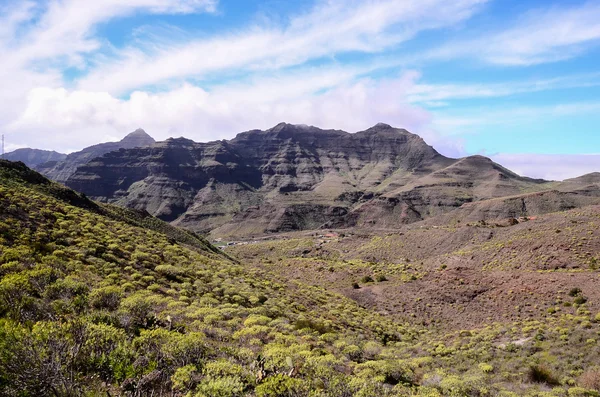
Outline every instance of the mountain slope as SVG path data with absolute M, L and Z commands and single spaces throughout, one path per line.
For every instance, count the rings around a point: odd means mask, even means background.
M 245 263 L 277 272 L 281 279 L 291 279 L 320 286 L 341 293 L 365 306 L 401 320 L 436 323 L 459 330 L 497 321 L 514 321 L 529 318 L 541 320 L 548 316 L 548 310 L 556 305 L 554 297 L 569 301 L 568 292 L 575 287 L 580 288 L 588 299 L 586 308 L 593 313 L 600 312 L 600 292 L 596 287 L 599 278 L 600 256 L 600 204 L 567 211 L 550 213 L 509 225 L 465 221 L 443 225 L 430 225 L 422 222 L 404 226 L 399 230 L 375 231 L 362 229 L 344 230 L 329 233 L 329 237 L 312 232 L 297 232 L 225 247 L 227 251 Z M 355 281 L 361 288 L 351 287 Z M 386 276 L 376 283 L 377 276 Z
M 4 155 L 4 160 L 15 161 L 20 161 L 24 163 L 29 167 L 34 167 L 40 164 L 48 162 L 60 161 L 64 160 L 67 156 L 66 154 L 60 153 L 53 151 L 25 148 L 17 149 Z
M 143 129 L 139 129 L 124 137 L 121 141 L 104 143 L 99 144 L 88 147 L 80 151 L 69 154 L 64 159 L 51 161 L 39 164 L 34 168 L 46 176 L 58 182 L 63 183 L 76 171 L 78 167 L 85 164 L 91 160 L 107 153 L 121 149 L 128 149 L 152 145 L 155 141 Z
M 412 339 L 407 328 L 360 308 L 350 300 L 318 289 L 295 284 L 280 284 L 267 273 L 245 269 L 224 254 L 184 231 L 179 235 L 163 222 L 133 219 L 130 212 L 113 212 L 17 163 L 0 160 L 0 396 L 145 395 L 257 395 L 270 396 L 283 391 L 308 393 L 312 389 L 325 387 L 330 395 L 341 396 L 349 390 L 355 393 L 368 386 L 360 384 L 368 375 L 345 356 L 343 345 L 334 345 L 332 337 L 379 345 L 381 340 Z M 381 390 L 399 382 L 383 380 L 367 387 Z M 334 316 L 318 310 L 324 305 L 346 313 Z M 404 365 L 398 367 L 404 380 Z M 355 377 L 357 385 L 346 386 Z M 378 355 L 368 355 L 369 359 L 378 360 Z M 327 386 L 319 386 L 324 378 Z
M 359 235 L 320 241 L 318 237 L 235 246 L 240 262 L 212 249 L 198 237 L 143 214 L 97 203 L 19 164 L 0 160 L 0 396 L 192 396 L 196 397 L 361 396 L 596 396 L 599 317 L 589 310 L 598 311 L 597 255 L 588 252 L 598 248 L 598 207 L 584 210 L 503 229 L 464 225 L 461 230 L 409 226 L 403 234 L 380 236 Z M 499 250 L 499 260 L 480 270 L 480 262 L 491 258 Z M 555 273 L 530 272 L 538 268 L 563 269 Z M 357 277 L 370 276 L 360 284 L 350 285 Z M 538 260 L 538 251 L 555 250 Z M 560 267 L 566 257 L 575 263 Z M 524 269 L 516 278 L 513 269 Z M 558 226 L 565 234 L 553 232 Z

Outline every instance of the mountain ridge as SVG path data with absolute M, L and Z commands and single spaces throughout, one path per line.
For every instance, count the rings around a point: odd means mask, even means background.
M 36 169 L 51 178 L 100 201 L 147 212 L 175 225 L 215 236 L 249 236 L 270 233 L 331 227 L 365 227 L 388 228 L 426 220 L 468 219 L 489 220 L 568 209 L 597 202 L 600 195 L 600 173 L 594 173 L 560 182 L 548 181 L 521 176 L 486 157 L 477 155 L 456 159 L 443 156 L 416 134 L 382 123 L 354 133 L 282 122 L 266 130 L 255 129 L 238 133 L 233 139 L 199 142 L 182 137 L 156 142 L 141 128 L 119 141 L 95 145 L 70 155 L 62 162 L 40 164 Z M 557 189 L 557 193 L 529 197 L 529 193 L 552 191 Z M 519 202 L 530 211 L 516 211 Z
M 107 153 L 81 166 L 65 181 L 66 185 L 100 201 L 143 210 L 175 225 L 215 236 L 249 236 L 275 232 L 336 227 L 394 227 L 436 217 L 460 209 L 464 204 L 552 189 L 556 182 L 523 177 L 483 156 L 471 156 L 455 159 L 442 155 L 420 137 L 406 130 L 381 123 L 354 133 L 305 125 L 281 123 L 267 130 L 251 130 L 239 133 L 232 139 L 200 143 L 184 138 L 171 138 L 148 147 L 136 148 Z M 514 211 L 508 207 L 494 210 L 493 217 L 509 217 Z M 595 203 L 595 185 L 588 194 L 594 198 L 582 201 Z M 581 188 L 581 181 L 571 181 L 570 186 Z M 542 206 L 550 211 L 553 206 Z

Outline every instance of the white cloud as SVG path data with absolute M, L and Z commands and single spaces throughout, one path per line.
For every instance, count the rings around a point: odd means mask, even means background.
M 418 75 L 413 72 L 407 72 L 396 78 L 378 81 L 367 78 L 354 78 L 361 70 L 333 69 L 311 69 L 285 76 L 255 79 L 243 84 L 217 86 L 210 91 L 188 84 L 164 93 L 133 92 L 128 99 L 119 99 L 106 92 L 70 91 L 63 88 L 38 88 L 31 91 L 26 111 L 10 128 L 23 142 L 36 136 L 41 147 L 74 149 L 98 142 L 98 133 L 121 135 L 141 126 L 156 138 L 164 139 L 170 136 L 183 136 L 200 141 L 232 137 L 235 133 L 254 128 L 268 128 L 282 121 L 309 124 L 325 128 L 337 128 L 355 131 L 369 127 L 381 121 L 424 133 L 424 137 L 435 140 L 438 136 L 426 129 L 431 117 L 427 112 L 404 101 L 405 94 Z M 55 132 L 64 131 L 63 135 Z
M 5 131 L 8 125 L 14 122 L 27 106 L 27 99 L 30 91 L 42 87 L 58 88 L 63 86 L 63 70 L 68 67 L 86 68 L 86 55 L 97 50 L 104 45 L 102 39 L 94 35 L 96 25 L 115 18 L 127 16 L 137 12 L 152 13 L 176 13 L 211 12 L 215 10 L 216 0 L 111 0 L 93 1 L 71 0 L 50 0 L 43 2 L 24 1 L 7 2 L 0 6 L 0 58 L 2 62 L 0 69 L 0 103 L 0 127 Z M 27 141 L 15 136 L 7 138 L 29 145 L 36 146 L 44 140 L 31 135 Z M 70 134 L 78 134 L 75 130 Z
M 242 68 L 246 70 L 275 70 L 304 63 L 309 60 L 351 51 L 372 53 L 381 51 L 413 37 L 420 31 L 451 26 L 471 16 L 485 0 L 460 0 L 451 2 L 440 0 L 404 1 L 387 0 L 363 2 L 363 1 L 323 1 L 305 15 L 291 19 L 288 25 L 283 27 L 254 27 L 220 36 L 188 40 L 183 43 L 174 43 L 168 40 L 156 41 L 117 52 L 117 57 L 99 60 L 93 71 L 79 82 L 79 88 L 89 90 L 107 90 L 112 93 L 123 93 L 129 90 L 175 79 L 204 76 L 211 73 Z
M 559 154 L 553 155 L 533 154 L 530 153 L 526 154 L 499 154 L 492 156 L 493 160 L 509 168 L 518 174 L 536 178 L 541 178 L 549 180 L 562 180 L 577 177 L 589 173 L 596 172 L 600 172 L 600 154 L 578 155 L 563 155 Z
M 425 103 L 433 101 L 434 105 L 438 101 L 454 99 L 463 99 L 484 98 L 501 97 L 524 93 L 528 93 L 570 88 L 574 88 L 593 87 L 600 86 L 600 73 L 588 73 L 545 79 L 540 79 L 521 81 L 507 81 L 500 83 L 454 83 L 432 84 L 422 83 L 414 85 L 409 93 L 409 101 L 417 103 Z
M 82 62 L 79 55 L 97 50 L 101 45 L 101 40 L 93 36 L 94 29 L 98 24 L 112 19 L 129 15 L 138 11 L 150 13 L 188 13 L 214 10 L 216 4 L 215 0 L 112 0 L 92 1 L 70 0 L 51 0 L 44 4 L 28 2 L 4 9 L 0 18 L 1 23 L 10 28 L 3 28 L 2 40 L 0 47 L 0 54 L 12 65 L 27 66 L 34 61 L 64 57 L 68 65 L 78 65 Z M 19 34 L 19 28 L 23 28 L 27 33 Z
M 525 66 L 565 60 L 579 55 L 591 46 L 597 46 L 600 42 L 600 4 L 596 1 L 590 1 L 579 5 L 571 6 L 564 5 L 541 9 L 532 10 L 522 17 L 510 28 L 493 33 L 483 32 L 479 38 L 450 43 L 426 53 L 419 58 L 423 59 L 450 59 L 460 57 L 473 57 L 492 64 L 516 66 Z

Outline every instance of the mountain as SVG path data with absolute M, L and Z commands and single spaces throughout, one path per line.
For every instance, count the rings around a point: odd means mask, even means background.
M 34 167 L 38 165 L 43 163 L 55 161 L 56 162 L 64 160 L 68 155 L 54 151 L 26 148 L 21 148 L 11 152 L 6 153 L 3 158 L 7 160 L 14 161 L 20 161 L 24 163 L 29 167 Z
M 368 227 L 391 228 L 449 213 L 469 203 L 548 190 L 556 186 L 555 182 L 522 177 L 481 155 L 455 159 L 444 157 L 415 134 L 380 123 L 364 131 L 350 133 L 338 130 L 324 130 L 310 126 L 281 123 L 269 130 L 252 130 L 238 134 L 234 139 L 201 143 L 182 138 L 172 139 L 147 147 L 108 153 L 81 166 L 65 181 L 66 185 L 97 200 L 146 211 L 173 224 L 201 232 L 211 232 L 216 236 L 246 236 L 274 232 L 334 227 Z M 564 189 L 590 187 L 582 181 L 570 181 L 563 185 Z M 495 217 L 509 217 L 513 213 L 507 211 L 496 211 Z M 589 193 L 593 196 L 600 187 L 593 185 Z
M 110 152 L 122 149 L 128 149 L 147 146 L 151 145 L 156 141 L 142 129 L 138 129 L 128 135 L 118 142 L 111 142 L 94 145 L 86 148 L 78 152 L 71 153 L 61 160 L 49 161 L 38 165 L 34 168 L 46 176 L 58 182 L 63 183 L 76 171 L 78 167 L 85 164 L 95 158 Z

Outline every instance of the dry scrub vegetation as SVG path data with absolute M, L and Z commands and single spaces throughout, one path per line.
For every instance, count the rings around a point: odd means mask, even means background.
M 573 277 L 572 288 L 557 288 L 532 315 L 500 320 L 495 318 L 460 329 L 409 306 L 392 309 L 397 295 L 385 297 L 385 285 L 415 302 L 420 295 L 404 287 L 430 282 L 432 274 L 458 272 L 459 261 L 448 260 L 446 267 L 418 252 L 402 251 L 401 257 L 380 259 L 376 253 L 393 252 L 400 238 L 363 236 L 354 240 L 322 243 L 311 237 L 236 246 L 222 254 L 196 235 L 176 229 L 143 214 L 95 204 L 84 197 L 53 184 L 18 164 L 0 161 L 0 396 L 189 396 L 193 397 L 276 396 L 598 396 L 600 317 L 596 312 L 596 291 Z M 597 281 L 596 270 L 567 268 L 558 273 L 581 275 Z M 473 244 L 484 243 L 477 228 Z M 380 305 L 385 299 L 391 305 L 388 313 Z M 359 294 L 374 295 L 371 305 Z M 532 269 L 530 274 L 547 276 Z M 421 240 L 423 247 L 433 241 Z

